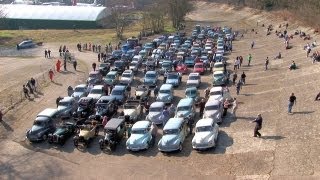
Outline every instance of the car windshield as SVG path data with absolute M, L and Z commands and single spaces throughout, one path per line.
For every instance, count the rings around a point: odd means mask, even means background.
M 146 133 L 146 129 L 132 129 L 131 133 L 134 134 L 145 134 Z
M 199 126 L 201 127 L 196 127 L 196 132 L 205 132 L 212 131 L 213 127 L 212 129 L 212 126 Z
M 34 124 L 32 125 L 40 126 L 44 126 L 46 124 L 42 121 L 36 121 L 38 120 L 34 121 Z
M 130 78 L 132 76 L 128 73 L 124 73 L 123 75 L 122 73 L 122 77 Z
M 120 90 L 113 90 L 111 93 L 111 95 L 122 95 L 122 91 Z
M 149 78 L 155 78 L 157 76 L 154 74 L 146 74 L 146 77 Z
M 189 80 L 199 80 L 199 76 L 189 76 Z
M 138 64 L 136 62 L 132 62 L 131 64 L 130 62 L 130 66 L 136 66 Z
M 206 105 L 205 110 L 218 110 L 219 108 L 219 106 L 217 105 L 210 105 L 208 106 L 207 107 Z
M 179 133 L 179 130 L 177 129 L 166 129 L 168 130 L 164 130 L 163 133 L 164 135 L 177 134 Z
M 186 59 L 184 60 L 189 61 L 193 61 L 195 59 L 191 57 L 186 57 Z
M 71 102 L 64 102 L 66 101 L 62 102 L 64 101 L 60 101 L 58 105 L 61 106 L 69 106 L 69 103 Z
M 91 94 L 102 94 L 102 90 L 100 89 L 92 89 L 90 93 Z
M 108 79 L 115 79 L 115 75 L 108 74 L 106 77 Z
M 76 87 L 74 91 L 77 92 L 85 92 L 86 90 L 86 88 L 82 87 Z
M 107 109 L 107 104 L 97 104 L 97 109 L 99 110 L 103 109 Z
M 105 63 L 98 65 L 101 67 L 107 67 L 109 65 L 107 64 L 103 64 Z
M 170 94 L 171 91 L 169 90 L 161 90 L 158 92 L 166 94 Z
M 125 104 L 124 107 L 124 109 L 135 109 L 137 107 L 135 105 Z
M 222 73 L 220 74 L 215 74 L 214 77 L 217 78 L 223 78 L 224 76 Z
M 189 111 L 190 110 L 190 106 L 181 106 L 177 108 L 177 111 Z
M 164 68 L 169 68 L 171 65 L 168 63 L 163 63 L 162 66 Z
M 169 74 L 167 77 L 167 79 L 178 79 L 179 78 L 177 74 Z
M 151 107 L 149 110 L 149 112 L 162 112 L 163 110 L 163 108 L 161 107 Z
M 204 66 L 201 64 L 197 64 L 199 65 L 195 65 L 195 68 L 202 68 Z
M 194 90 L 187 90 L 186 92 L 186 96 L 194 96 L 196 93 L 196 91 Z
M 120 67 L 124 64 L 120 61 L 116 61 L 115 63 L 114 61 L 114 66 L 116 67 Z
M 214 91 L 209 93 L 211 94 L 209 95 L 221 95 L 223 94 L 219 91 Z
M 224 65 L 219 63 L 220 64 L 215 64 L 215 68 L 219 68 L 224 67 Z

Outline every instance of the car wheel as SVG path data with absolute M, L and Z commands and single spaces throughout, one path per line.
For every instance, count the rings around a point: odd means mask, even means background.
M 179 151 L 181 152 L 183 148 L 181 142 L 179 145 Z
M 79 143 L 78 139 L 74 139 L 74 146 L 77 147 L 78 147 L 78 143 Z

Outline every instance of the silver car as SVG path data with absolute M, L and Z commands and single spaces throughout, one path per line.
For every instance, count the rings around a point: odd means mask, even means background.
M 162 102 L 167 103 L 165 104 L 170 104 L 172 101 L 174 96 L 173 93 L 173 85 L 171 84 L 163 84 L 160 88 L 159 93 L 156 100 Z
M 216 123 L 221 123 L 222 121 L 222 117 L 223 105 L 221 101 L 215 99 L 209 98 L 209 99 L 205 105 L 205 108 L 203 118 L 210 118 L 214 119 Z
M 165 107 L 165 103 L 163 102 L 155 102 L 151 104 L 149 109 L 149 113 L 145 119 L 153 122 L 158 125 L 159 124 L 163 124 L 163 122 L 167 122 L 168 121 L 170 117 L 168 115 L 168 117 L 163 115 L 163 111 Z
M 73 114 L 77 109 L 78 105 L 77 101 L 72 97 L 64 97 L 63 99 L 59 101 L 57 109 L 58 111 L 58 116 L 62 118 L 71 118 Z
M 88 91 L 88 88 L 86 84 L 79 84 L 81 85 L 77 85 L 74 89 L 74 91 L 72 95 L 70 96 L 73 97 L 78 101 L 80 98 L 85 97 L 86 97 L 88 93 L 87 89 Z
M 158 149 L 162 152 L 170 152 L 178 150 L 181 151 L 183 146 L 182 146 L 185 139 L 187 135 L 187 127 L 186 123 L 183 118 L 171 118 L 166 124 L 163 129 L 163 135 L 158 144 Z
M 193 149 L 200 150 L 204 150 L 210 148 L 216 147 L 216 144 L 218 136 L 219 130 L 219 126 L 214 122 L 216 121 L 210 118 L 206 118 L 208 119 L 200 119 L 196 124 L 196 130 L 195 135 L 192 140 L 192 145 Z
M 132 127 L 131 131 L 131 135 L 127 141 L 126 142 L 126 148 L 131 151 L 137 151 L 147 149 L 152 146 L 154 145 L 156 136 L 157 128 L 149 121 L 137 121 Z

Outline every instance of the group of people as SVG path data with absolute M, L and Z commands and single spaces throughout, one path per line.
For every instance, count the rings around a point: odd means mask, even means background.
M 30 99 L 32 97 L 29 95 L 33 94 L 31 95 L 35 95 L 36 92 L 37 94 L 37 90 L 36 86 L 37 88 L 36 80 L 32 77 L 26 82 L 27 83 L 23 85 L 23 92 L 24 96 L 26 99 Z

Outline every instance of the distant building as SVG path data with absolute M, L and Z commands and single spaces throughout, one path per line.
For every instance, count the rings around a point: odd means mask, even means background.
M 57 6 L 47 5 L 49 6 L 41 5 L 18 5 L 4 5 L 1 7 L 5 16 L 3 22 L 2 29 L 74 29 L 72 28 L 80 29 L 84 29 L 101 28 L 102 21 L 104 21 L 111 12 L 105 7 L 79 6 Z

